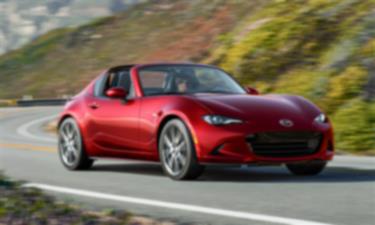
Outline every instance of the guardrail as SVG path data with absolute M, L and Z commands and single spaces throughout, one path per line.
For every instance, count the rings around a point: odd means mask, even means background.
M 16 102 L 17 106 L 25 107 L 32 106 L 60 106 L 65 104 L 68 100 L 69 99 L 32 99 L 28 100 L 17 100 Z

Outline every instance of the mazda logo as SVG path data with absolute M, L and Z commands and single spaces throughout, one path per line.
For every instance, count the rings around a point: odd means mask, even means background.
M 282 119 L 279 121 L 280 125 L 282 125 L 284 127 L 292 127 L 294 125 L 293 121 L 292 121 L 288 119 Z

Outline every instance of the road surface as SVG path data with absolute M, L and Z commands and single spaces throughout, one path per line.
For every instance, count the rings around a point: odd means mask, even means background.
M 209 168 L 199 180 L 178 182 L 164 176 L 159 164 L 136 161 L 114 160 L 99 160 L 90 171 L 71 172 L 64 169 L 60 163 L 56 151 L 56 138 L 42 129 L 43 125 L 54 118 L 62 108 L 58 107 L 31 107 L 29 108 L 0 108 L 0 169 L 12 178 L 29 182 L 64 200 L 92 209 L 125 209 L 137 214 L 174 221 L 184 224 L 318 224 L 370 225 L 375 224 L 375 159 L 370 157 L 337 156 L 324 173 L 315 177 L 297 177 L 289 174 L 285 167 Z

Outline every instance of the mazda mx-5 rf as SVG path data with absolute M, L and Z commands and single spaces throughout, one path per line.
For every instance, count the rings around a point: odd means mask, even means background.
M 192 64 L 148 64 L 146 65 L 127 65 L 110 68 L 94 80 L 80 93 L 67 103 L 58 123 L 58 147 L 60 159 L 65 167 L 71 170 L 89 169 L 97 158 L 116 158 L 160 161 L 163 169 L 167 175 L 176 180 L 197 178 L 203 172 L 205 165 L 214 164 L 247 165 L 251 164 L 268 165 L 284 165 L 295 175 L 314 175 L 320 173 L 334 154 L 333 130 L 328 118 L 313 104 L 300 96 L 282 95 L 262 95 L 252 88 L 243 88 L 229 75 L 221 69 L 212 66 Z

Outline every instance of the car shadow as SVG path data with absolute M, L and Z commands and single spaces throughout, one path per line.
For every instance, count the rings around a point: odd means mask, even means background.
M 364 182 L 375 181 L 375 170 L 350 168 L 344 167 L 327 167 L 320 175 L 314 176 L 297 176 L 290 174 L 286 168 L 282 166 L 277 167 L 247 167 L 243 168 L 235 167 L 207 167 L 204 173 L 195 181 L 204 182 L 277 182 L 299 182 L 297 183 L 306 182 L 323 183 L 336 182 Z M 102 164 L 94 165 L 91 171 L 100 171 L 136 174 L 150 176 L 165 176 L 160 165 L 159 164 L 139 163 L 131 163 L 127 164 L 121 163 L 119 164 Z
M 101 171 L 110 172 L 129 173 L 143 175 L 160 176 L 164 176 L 164 174 L 160 165 L 159 164 L 151 163 L 120 163 L 118 164 L 97 164 L 99 165 L 94 164 L 94 166 L 89 170 L 92 171 Z
M 324 170 L 321 174 L 314 176 L 298 176 L 291 174 L 285 167 L 282 166 L 278 167 L 274 167 L 270 168 L 262 167 L 258 168 L 232 169 L 225 169 L 227 170 L 219 169 L 215 169 L 206 174 L 202 174 L 201 180 L 209 181 L 214 182 L 222 181 L 231 182 L 282 182 L 301 183 L 305 182 L 322 183 L 327 183 L 331 182 L 335 183 L 342 182 L 366 182 L 375 181 L 375 170 L 362 170 L 353 168 L 337 167 L 329 167 Z

